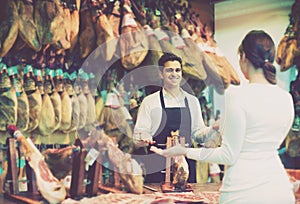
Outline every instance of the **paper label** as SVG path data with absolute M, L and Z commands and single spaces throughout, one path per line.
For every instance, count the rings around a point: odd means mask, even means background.
M 177 36 L 173 36 L 171 39 L 171 42 L 174 47 L 178 49 L 182 49 L 186 46 L 182 38 L 178 35 Z
M 219 174 L 221 171 L 219 165 L 215 163 L 211 163 L 210 162 L 209 167 L 210 174 Z
M 147 36 L 154 36 L 155 34 L 153 30 L 149 25 L 145 25 L 144 28 L 144 29 L 146 32 Z
M 137 25 L 136 21 L 132 18 L 132 14 L 128 13 L 129 14 L 126 14 L 123 16 L 122 27 L 130 26 L 133 27 L 137 27 Z
M 93 147 L 88 153 L 85 159 L 86 165 L 86 170 L 88 170 L 89 166 L 92 166 L 98 157 L 99 153 L 100 152 L 95 149 Z
M 154 30 L 155 36 L 156 36 L 158 40 L 169 40 L 169 36 L 163 31 L 159 28 L 158 28 Z

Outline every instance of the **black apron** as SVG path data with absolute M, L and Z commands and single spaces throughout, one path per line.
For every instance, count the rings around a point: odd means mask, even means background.
M 154 145 L 160 148 L 164 149 L 167 141 L 167 137 L 171 135 L 171 131 L 179 130 L 179 136 L 184 136 L 186 145 L 188 144 L 188 147 L 192 147 L 191 132 L 191 116 L 187 98 L 185 98 L 185 107 L 180 108 L 178 107 L 166 108 L 164 102 L 162 90 L 160 92 L 160 100 L 162 108 L 162 117 L 160 125 L 152 139 L 156 142 Z M 166 161 L 165 157 L 156 154 L 148 150 L 148 154 L 140 159 L 144 164 L 146 172 L 145 183 L 159 183 L 165 180 L 165 175 Z M 187 159 L 189 166 L 189 177 L 188 182 L 195 183 L 196 181 L 196 171 L 195 167 L 196 161 Z

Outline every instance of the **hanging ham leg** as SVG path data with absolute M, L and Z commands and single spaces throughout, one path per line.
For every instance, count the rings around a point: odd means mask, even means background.
M 159 27 L 158 26 L 157 20 L 151 19 L 153 20 L 152 24 L 153 30 L 154 28 L 154 33 L 160 45 L 163 52 L 166 52 L 173 53 L 178 56 L 182 58 L 182 64 L 183 72 L 186 77 L 193 78 L 199 80 L 203 80 L 205 73 L 205 72 L 200 73 L 198 69 L 184 52 L 181 47 L 180 49 L 173 45 L 170 41 L 169 35 L 174 36 L 171 38 L 175 39 L 174 33 L 163 30 Z M 195 54 L 194 52 L 193 55 Z
M 277 48 L 276 61 L 279 66 L 280 64 L 280 71 L 286 71 L 294 65 L 297 64 L 297 59 L 299 59 L 300 51 L 299 47 L 300 41 L 300 21 L 299 17 L 300 5 L 298 0 L 292 5 L 291 10 L 291 12 L 289 20 L 290 22 L 283 37 L 280 42 Z
M 278 46 L 278 51 L 276 57 L 276 61 L 280 66 L 280 71 L 286 71 L 291 67 L 293 66 L 294 62 L 295 54 L 297 50 L 297 40 L 293 38 L 290 38 L 286 36 L 284 36 L 280 42 Z
M 60 127 L 62 118 L 62 103 L 61 98 L 59 94 L 56 90 L 51 89 L 51 93 L 47 93 L 50 94 L 51 94 L 50 97 L 54 110 L 55 114 L 55 124 L 54 131 L 58 129 Z M 53 87 L 51 86 L 53 85 L 49 84 L 51 88 Z M 50 82 L 51 81 L 47 82 L 50 83 Z
M 123 8 L 123 16 L 121 34 L 119 39 L 121 56 L 121 62 L 125 69 L 130 70 L 135 68 L 141 64 L 145 58 L 148 52 L 149 46 L 148 39 L 143 29 L 139 23 L 135 21 L 133 12 L 130 7 L 130 1 L 125 1 Z
M 70 14 L 66 13 L 68 9 L 64 11 L 63 7 L 61 4 L 60 0 L 47 1 L 41 0 L 36 0 L 34 7 L 34 19 L 36 23 L 37 27 L 37 33 L 42 45 L 43 44 L 51 44 L 55 46 L 60 49 L 67 49 L 71 47 L 69 35 L 70 27 L 70 17 L 69 19 Z
M 104 107 L 104 101 L 102 97 L 101 96 L 97 96 L 95 100 L 95 108 L 96 114 L 95 112 L 96 116 L 96 121 L 99 123 L 102 111 Z
M 32 2 L 30 3 L 29 1 L 19 0 L 18 2 L 17 0 L 18 13 L 20 17 L 19 26 L 19 33 L 21 37 L 27 45 L 31 48 L 36 51 L 39 51 L 41 48 L 41 44 L 38 38 L 37 30 L 37 26 L 35 22 L 34 21 L 34 7 Z
M 120 34 L 119 30 L 120 24 L 120 3 L 119 1 L 115 1 L 112 11 L 112 12 L 107 15 L 108 20 L 110 25 L 111 25 L 113 32 L 114 36 L 114 40 L 118 40 Z M 120 50 L 118 49 L 116 49 L 114 55 L 115 56 L 119 59 L 120 57 Z M 114 42 L 115 41 L 111 42 L 114 43 Z M 118 42 L 117 43 L 118 45 Z
M 226 89 L 229 85 L 229 84 L 238 85 L 240 84 L 240 80 L 238 75 L 234 68 L 224 55 L 221 50 L 217 45 L 217 44 L 213 38 L 212 33 L 209 27 L 206 27 L 206 37 L 207 39 L 206 46 L 208 46 L 208 50 L 204 50 L 209 53 L 209 55 L 214 62 L 218 69 L 218 71 L 221 77 L 224 84 L 224 88 Z
M 72 102 L 72 116 L 71 125 L 69 129 L 62 132 L 67 133 L 77 130 L 77 129 L 79 125 L 80 107 L 79 101 L 77 96 L 74 91 L 73 87 L 72 82 L 69 82 L 65 84 L 65 86 L 66 90 L 69 95 L 70 98 Z
M 78 130 L 82 129 L 85 126 L 87 118 L 87 112 L 88 104 L 87 99 L 82 91 L 80 87 L 80 85 L 76 84 L 75 87 L 75 91 L 77 95 L 79 103 L 80 109 L 79 119 Z
M 56 124 L 54 108 L 49 95 L 46 92 L 42 97 L 42 105 L 39 119 L 39 123 L 38 127 L 39 131 L 43 136 L 47 136 L 53 133 L 55 129 L 54 129 Z
M 229 75 L 230 83 L 234 85 L 239 85 L 240 83 L 240 79 L 237 73 L 232 65 L 227 59 L 224 55 L 219 47 L 216 47 L 216 54 L 218 58 L 218 59 L 223 65 L 223 66 L 227 71 Z
M 197 50 L 195 43 L 193 43 L 191 37 L 185 29 L 184 28 L 181 32 L 182 38 L 185 45 L 182 49 L 189 63 L 192 64 L 191 69 L 193 69 L 195 73 L 196 71 L 198 78 L 196 79 L 204 80 L 207 78 L 207 74 L 204 67 L 202 62 L 203 60 L 203 58 L 198 56 L 201 56 L 201 54 L 197 54 L 201 51 L 198 48 Z M 177 36 L 180 37 L 181 39 L 181 36 Z M 191 45 L 192 44 L 194 45 Z
M 43 197 L 50 203 L 60 203 L 65 199 L 66 195 L 66 190 L 63 185 L 59 182 L 57 178 L 55 178 L 44 160 L 43 156 L 35 146 L 32 142 L 30 138 L 25 138 L 21 132 L 17 130 L 13 134 L 19 143 L 20 144 L 20 148 L 22 152 L 25 156 L 30 166 L 34 171 L 36 178 L 38 188 Z
M 62 114 L 60 127 L 57 129 L 63 131 L 67 130 L 71 127 L 72 115 L 72 101 L 70 97 L 66 91 L 64 90 L 61 94 L 62 111 L 61 112 Z
M 39 90 L 37 89 L 36 88 L 35 80 L 33 77 L 32 71 L 31 74 L 27 74 L 24 78 L 24 89 L 27 95 L 29 103 L 29 120 L 28 129 L 25 131 L 29 133 L 36 129 L 38 127 L 39 123 L 40 114 L 42 109 L 42 98 Z
M 279 65 L 283 64 L 283 60 L 284 56 L 283 58 L 285 52 L 285 48 L 287 47 L 288 36 L 287 35 L 283 36 L 283 37 L 279 43 L 278 47 L 277 48 L 276 59 L 276 63 Z
M 96 32 L 97 40 L 96 42 L 98 46 L 101 46 L 101 50 L 97 49 L 97 52 L 101 51 L 101 53 L 95 53 L 97 54 L 95 55 L 101 54 L 106 61 L 110 61 L 116 51 L 118 40 L 114 35 L 112 26 L 108 20 L 107 16 L 100 10 L 98 10 L 92 9 L 93 17 L 93 24 Z
M 3 1 L 1 2 L 0 23 L 0 57 L 1 57 L 5 56 L 12 47 L 14 44 L 16 40 L 18 35 L 19 19 L 17 11 L 17 7 L 15 3 L 15 1 Z
M 81 58 L 86 58 L 96 47 L 96 40 L 97 40 L 95 31 L 93 27 L 93 24 L 90 9 L 88 4 L 87 1 L 83 1 L 82 4 L 80 11 L 80 23 L 79 38 L 80 54 Z
M 28 127 L 29 121 L 29 102 L 27 96 L 28 95 L 24 92 L 22 92 L 20 96 L 18 98 L 17 119 L 17 127 L 21 130 L 26 131 Z
M 6 125 L 9 124 L 16 124 L 17 120 L 17 106 L 18 108 L 17 99 L 15 89 L 10 88 L 11 84 L 11 82 L 6 69 L 4 69 L 0 71 L 0 131 L 6 131 Z
M 68 5 L 68 6 L 70 10 L 70 21 L 71 27 L 70 36 L 71 48 L 70 48 L 72 51 L 75 47 L 78 41 L 79 28 L 80 22 L 79 16 L 80 4 L 80 0 L 69 0 Z
M 89 90 L 88 86 L 86 91 L 85 90 L 85 95 L 87 99 L 87 103 L 88 107 L 87 112 L 87 116 L 86 123 L 84 129 L 88 132 L 94 129 L 95 128 L 96 116 L 95 100 L 93 96 Z M 85 85 L 87 86 L 89 85 Z
M 119 37 L 119 33 L 120 19 L 120 3 L 119 1 L 115 1 L 114 6 L 112 10 L 111 14 L 108 14 L 108 18 L 107 16 L 109 22 L 112 27 L 113 31 L 115 37 Z
M 58 7 L 58 12 L 56 13 L 61 13 L 61 14 L 63 18 L 63 24 L 61 28 L 60 29 L 64 31 L 59 37 L 58 42 L 58 48 L 69 49 L 71 46 L 70 37 L 72 32 L 71 15 L 70 9 L 68 7 L 68 2 L 65 0 L 61 0 L 60 3 L 63 6 Z
M 163 54 L 162 49 L 156 37 L 155 37 L 153 29 L 148 25 L 145 25 L 144 28 L 145 31 L 149 40 L 149 50 L 147 56 L 146 56 L 144 61 L 138 66 L 143 68 L 141 69 L 136 69 L 135 72 L 132 72 L 132 75 L 135 80 L 136 85 L 140 87 L 144 86 L 145 84 L 153 86 L 160 86 L 161 82 L 159 75 L 158 61 L 159 59 Z M 153 87 L 147 86 L 147 89 L 151 91 L 155 89 L 155 87 Z

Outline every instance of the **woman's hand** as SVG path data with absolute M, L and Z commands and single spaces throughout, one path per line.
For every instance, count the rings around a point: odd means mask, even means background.
M 167 157 L 182 156 L 186 156 L 188 149 L 189 148 L 186 148 L 181 145 L 178 145 L 171 147 L 167 149 L 161 149 L 154 146 L 151 146 L 150 151 L 152 151 L 160 155 Z

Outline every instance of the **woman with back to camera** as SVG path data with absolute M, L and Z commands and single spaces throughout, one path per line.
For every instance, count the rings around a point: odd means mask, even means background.
M 227 91 L 225 97 L 224 128 L 222 146 L 215 148 L 188 148 L 177 146 L 164 150 L 153 147 L 150 149 L 166 157 L 170 156 L 183 155 L 190 159 L 212 162 L 227 165 L 221 188 L 220 204 L 295 204 L 295 199 L 289 178 L 279 157 L 277 150 L 285 138 L 292 125 L 294 114 L 292 97 L 288 92 L 280 88 L 276 84 L 276 70 L 272 63 L 273 63 L 275 55 L 275 47 L 272 39 L 266 32 L 259 30 L 255 30 L 248 33 L 243 40 L 238 51 L 240 57 L 239 62 L 241 70 L 245 77 L 250 83 L 242 87 L 238 87 Z

